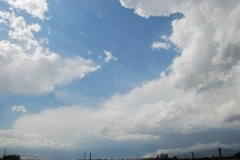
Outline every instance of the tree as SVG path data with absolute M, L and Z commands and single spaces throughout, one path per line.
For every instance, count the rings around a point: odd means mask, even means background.
M 240 151 L 236 153 L 235 156 L 238 158 L 240 158 Z
M 160 156 L 161 159 L 168 159 L 168 154 L 166 154 L 162 153 Z

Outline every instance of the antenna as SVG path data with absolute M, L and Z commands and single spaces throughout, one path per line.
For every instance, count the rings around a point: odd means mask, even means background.
M 5 147 L 4 156 L 8 155 L 7 154 L 6 149 Z

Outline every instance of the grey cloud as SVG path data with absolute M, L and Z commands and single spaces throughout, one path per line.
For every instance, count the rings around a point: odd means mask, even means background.
M 238 115 L 234 115 L 232 116 L 227 118 L 226 121 L 226 122 L 230 122 L 239 121 L 240 124 L 240 114 L 236 114 Z
M 240 46 L 238 45 L 228 44 L 226 48 L 221 52 L 219 54 L 217 58 L 218 58 L 215 63 L 220 66 L 220 71 L 224 71 L 223 70 L 227 71 L 231 69 L 232 69 L 232 67 L 239 64 L 240 58 Z

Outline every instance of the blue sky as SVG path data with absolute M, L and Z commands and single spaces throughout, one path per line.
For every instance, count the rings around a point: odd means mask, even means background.
M 109 1 L 103 0 L 81 1 L 74 0 L 68 1 L 61 0 L 51 1 L 40 0 L 30 2 L 24 1 L 2 0 L 0 11 L 0 123 L 0 149 L 8 148 L 8 153 L 17 153 L 24 155 L 43 157 L 82 158 L 85 151 L 88 155 L 91 151 L 93 156 L 101 158 L 143 157 L 154 156 L 164 153 L 180 156 L 194 152 L 198 155 L 211 151 L 209 154 L 216 154 L 215 148 L 221 147 L 225 149 L 225 154 L 233 153 L 240 149 L 239 132 L 240 117 L 239 106 L 240 82 L 239 47 L 240 41 L 239 20 L 238 16 L 240 3 L 236 1 L 179 1 L 131 0 Z

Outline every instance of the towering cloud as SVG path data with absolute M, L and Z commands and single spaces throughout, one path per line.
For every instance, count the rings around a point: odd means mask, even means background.
M 145 17 L 154 16 L 169 15 L 175 12 L 181 12 L 185 16 L 172 22 L 173 31 L 169 38 L 179 49 L 179 56 L 175 58 L 169 69 L 170 73 L 162 73 L 161 78 L 157 80 L 158 84 L 167 85 L 169 88 L 155 92 L 150 91 L 154 96 L 161 95 L 161 92 L 167 92 L 172 89 L 177 93 L 181 93 L 179 99 L 175 98 L 166 104 L 169 105 L 174 102 L 174 107 L 177 114 L 173 114 L 173 117 L 179 118 L 179 110 L 183 116 L 181 122 L 185 122 L 182 128 L 198 128 L 228 126 L 238 126 L 236 121 L 232 123 L 225 121 L 229 118 L 240 114 L 238 110 L 239 102 L 238 96 L 239 94 L 239 64 L 240 58 L 239 53 L 240 45 L 239 30 L 240 24 L 237 16 L 240 12 L 239 7 L 240 5 L 238 1 L 185 1 L 170 1 L 166 2 L 154 1 L 148 5 L 144 4 L 150 2 L 140 1 L 126 1 L 122 0 L 121 4 L 128 8 L 133 8 L 138 15 Z M 160 103 L 157 108 L 169 111 L 169 107 L 161 107 L 160 96 L 154 103 Z M 207 120 L 213 123 L 208 124 L 203 121 Z M 189 121 L 193 117 L 196 121 Z M 147 84 L 143 86 L 149 88 Z M 152 83 L 157 83 L 153 81 Z

